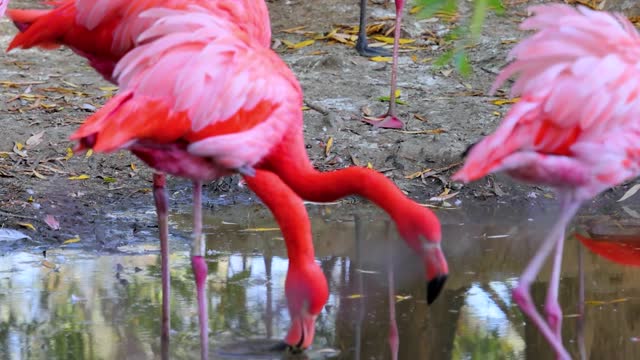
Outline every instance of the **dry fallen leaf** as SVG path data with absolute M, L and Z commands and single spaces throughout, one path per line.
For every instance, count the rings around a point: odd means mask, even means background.
M 370 60 L 376 62 L 388 62 L 388 63 L 392 62 L 392 57 L 384 56 L 373 56 L 375 57 L 371 57 Z
M 27 147 L 34 147 L 41 143 L 42 142 L 45 131 L 41 131 L 33 135 L 26 140 L 26 143 Z
M 331 149 L 333 145 L 334 140 L 332 136 L 330 136 L 325 146 L 325 156 L 329 156 Z
M 77 234 L 75 237 L 68 239 L 63 242 L 63 245 L 68 244 L 70 244 L 80 242 L 81 239 L 80 238 Z
M 637 193 L 640 188 L 640 184 L 636 184 L 630 188 L 617 202 L 621 202 L 631 197 Z
M 64 160 L 69 160 L 74 155 L 73 151 L 69 146 L 66 150 L 66 157 L 65 155 Z
M 292 49 L 298 49 L 309 46 L 315 43 L 315 40 L 311 39 L 307 40 L 305 40 L 297 43 L 293 45 Z
M 517 98 L 507 99 L 502 99 L 494 100 L 491 102 L 495 105 L 502 106 L 504 105 L 517 103 L 520 99 L 519 97 L 515 97 Z
M 19 142 L 16 142 L 14 143 L 13 152 L 24 158 L 25 157 L 27 157 L 27 152 L 24 148 L 24 146 L 23 144 Z
M 85 180 L 90 178 L 90 176 L 86 174 L 82 174 L 77 176 L 72 176 L 67 179 L 71 180 Z
M 28 229 L 29 229 L 33 231 L 37 231 L 33 224 L 24 222 L 20 222 L 16 224 Z

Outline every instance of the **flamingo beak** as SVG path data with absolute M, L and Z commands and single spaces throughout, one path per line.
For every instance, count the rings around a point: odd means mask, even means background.
M 442 275 L 439 275 L 432 279 L 427 282 L 427 286 L 426 295 L 428 304 L 431 305 L 439 295 L 441 291 L 444 287 L 444 285 L 447 279 L 447 275 L 446 274 Z
M 285 342 L 288 346 L 289 351 L 293 353 L 299 353 L 310 347 L 313 342 L 315 331 L 315 324 L 316 316 L 305 314 L 297 318 L 292 320 L 292 325 L 286 338 L 285 337 Z
M 439 295 L 443 289 L 448 276 L 448 265 L 439 243 L 435 243 L 425 242 L 424 245 L 424 259 L 423 259 L 426 271 L 427 287 L 426 292 L 428 305 L 432 304 Z

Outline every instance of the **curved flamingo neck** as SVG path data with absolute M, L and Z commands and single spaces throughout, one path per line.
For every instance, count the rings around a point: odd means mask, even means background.
M 295 266 L 299 264 L 303 264 L 315 261 L 315 257 L 311 234 L 311 230 L 310 221 L 305 206 L 300 198 L 280 180 L 280 178 L 271 172 L 257 169 L 255 176 L 243 176 L 248 185 L 271 211 L 280 227 L 284 237 L 290 263 Z
M 350 195 L 358 195 L 371 201 L 383 209 L 397 222 L 407 206 L 418 206 L 406 197 L 395 185 L 392 181 L 382 174 L 370 169 L 359 167 L 351 167 L 328 172 L 320 172 L 315 169 L 308 158 L 304 144 L 302 135 L 291 131 L 283 140 L 267 159 L 265 166 L 274 172 L 301 197 L 306 200 L 318 202 L 328 202 L 337 200 Z

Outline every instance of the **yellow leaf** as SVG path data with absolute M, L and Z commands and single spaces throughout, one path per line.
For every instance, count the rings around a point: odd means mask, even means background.
M 381 35 L 374 35 L 372 38 L 378 41 L 388 44 L 393 44 L 394 42 L 394 38 Z M 415 40 L 413 39 L 408 39 L 400 38 L 399 40 L 399 44 L 403 45 L 415 42 Z
M 64 160 L 69 160 L 74 155 L 73 151 L 69 146 L 66 150 L 66 157 L 65 155 Z
M 79 86 L 75 84 L 65 80 L 62 80 L 60 81 L 67 85 L 74 88 L 78 88 Z
M 309 46 L 315 43 L 315 40 L 311 39 L 303 41 L 297 43 L 293 45 L 293 49 L 298 49 Z
M 86 158 L 88 158 L 92 156 L 93 155 L 93 151 L 94 150 L 90 149 L 86 152 L 85 157 Z
M 65 244 L 70 244 L 80 242 L 80 240 L 81 240 L 79 236 L 75 236 L 75 237 L 68 239 L 63 242 L 63 246 Z
M 265 232 L 276 231 L 280 231 L 280 228 L 247 228 L 239 231 L 246 232 Z
M 424 7 L 424 5 L 415 5 L 417 6 L 413 6 L 409 11 L 410 14 L 416 14 L 421 11 Z
M 34 170 L 33 169 L 32 173 L 34 176 L 40 179 L 47 179 L 47 177 L 39 173 L 38 171 Z
M 35 201 L 34 200 L 33 196 L 31 196 L 26 200 L 31 203 L 31 202 Z
M 136 171 L 137 168 L 135 164 L 133 162 L 132 164 L 131 162 L 130 167 L 133 171 Z
M 27 228 L 33 231 L 36 231 L 36 228 L 30 223 L 19 223 L 17 224 L 23 227 Z
M 24 145 L 22 143 L 18 142 L 17 143 L 16 141 L 15 146 L 19 152 L 20 151 L 24 148 Z
M 497 111 L 494 111 L 492 114 L 495 116 L 501 116 L 501 113 Z
M 590 305 L 603 305 L 607 303 L 604 301 L 591 300 L 587 300 L 586 299 L 585 304 Z
M 500 99 L 492 101 L 493 104 L 496 105 L 500 106 L 508 104 L 512 104 L 516 103 L 521 99 L 518 97 L 510 99 Z
M 334 140 L 332 136 L 328 139 L 328 140 L 325 146 L 325 156 L 328 156 L 330 152 L 333 145 Z
M 366 167 L 370 169 L 374 169 L 374 168 L 371 162 L 367 162 L 367 166 Z
M 412 297 L 411 295 L 403 296 L 399 295 L 397 295 L 395 296 L 396 300 L 396 303 L 398 303 L 405 300 L 411 299 Z
M 302 106 L 302 111 L 306 111 L 311 109 L 307 106 Z
M 287 47 L 292 48 L 296 45 L 290 41 L 286 40 L 285 41 L 283 38 L 282 43 L 286 45 Z
M 71 180 L 85 180 L 90 178 L 90 176 L 86 174 L 82 174 L 78 176 L 72 176 L 67 179 Z
M 375 57 L 371 57 L 370 60 L 376 62 L 392 62 L 392 57 L 384 56 L 373 56 Z
M 412 173 L 412 174 L 405 176 L 406 179 L 414 179 L 421 176 L 425 173 L 426 173 L 432 170 L 431 168 L 428 168 L 426 169 Z
M 118 89 L 118 87 L 116 86 L 107 86 L 105 87 L 100 87 L 98 88 L 102 91 L 108 92 L 117 91 Z
M 347 296 L 347 299 L 356 299 L 361 298 L 364 296 L 360 294 L 354 294 L 352 295 Z

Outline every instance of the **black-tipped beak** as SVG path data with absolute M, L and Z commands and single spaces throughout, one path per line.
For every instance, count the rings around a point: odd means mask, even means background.
M 461 155 L 461 158 L 466 158 L 469 153 L 478 142 L 475 142 L 471 144 L 467 146 L 467 147 L 463 152 Z
M 447 279 L 447 275 L 441 275 L 427 282 L 427 301 L 429 305 L 432 304 L 439 295 L 444 286 Z

